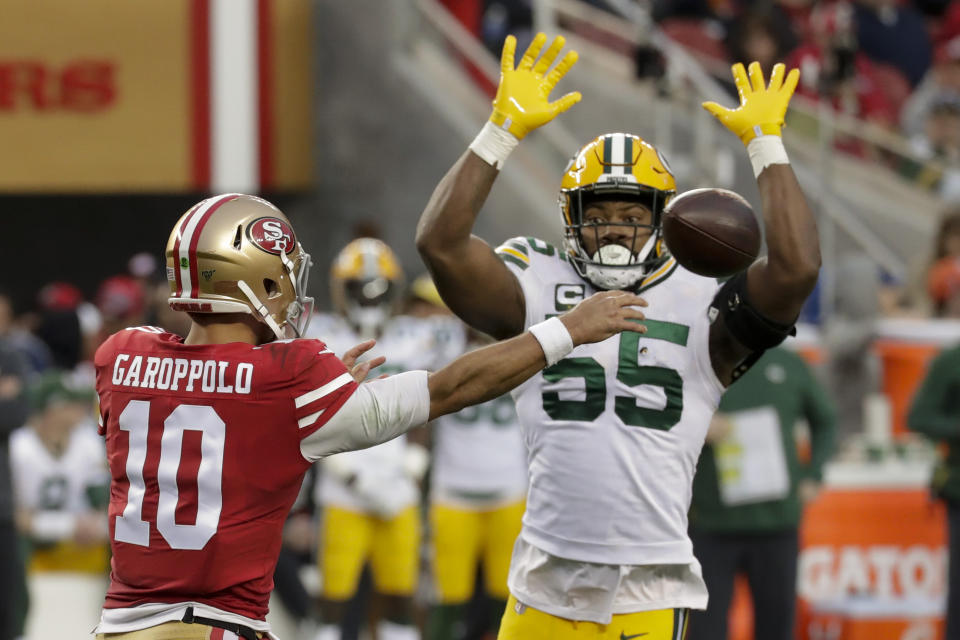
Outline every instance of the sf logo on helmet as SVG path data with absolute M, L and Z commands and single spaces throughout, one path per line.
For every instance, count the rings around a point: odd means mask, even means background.
M 253 221 L 247 228 L 247 236 L 252 243 L 262 250 L 273 255 L 289 254 L 295 249 L 296 243 L 293 231 L 285 221 L 271 217 L 263 217 Z

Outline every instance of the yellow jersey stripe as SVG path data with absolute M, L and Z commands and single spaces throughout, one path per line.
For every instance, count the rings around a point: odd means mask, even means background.
M 645 286 L 651 283 L 670 271 L 670 269 L 674 266 L 676 262 L 675 258 L 671 257 L 661 268 L 643 280 L 641 286 Z
M 502 246 L 495 250 L 499 253 L 506 253 L 511 255 L 523 261 L 524 263 L 529 264 L 529 259 L 527 256 L 513 248 L 504 246 Z

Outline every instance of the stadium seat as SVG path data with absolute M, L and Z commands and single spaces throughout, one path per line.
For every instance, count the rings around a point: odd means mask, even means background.
M 723 40 L 722 28 L 716 23 L 707 20 L 687 18 L 673 18 L 662 21 L 661 26 L 662 30 L 672 39 L 686 48 L 699 57 L 715 60 L 726 60 L 728 56 Z
M 877 62 L 873 62 L 872 66 L 877 79 L 884 93 L 887 97 L 894 109 L 894 114 L 898 121 L 904 104 L 909 97 L 912 91 L 909 82 L 902 72 L 893 66 Z

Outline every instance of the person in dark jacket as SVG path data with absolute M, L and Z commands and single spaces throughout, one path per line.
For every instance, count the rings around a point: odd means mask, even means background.
M 932 482 L 932 488 L 935 494 L 945 501 L 947 509 L 949 557 L 960 558 L 960 344 L 940 353 L 932 362 L 922 383 L 914 398 L 908 416 L 908 428 L 946 445 L 946 455 L 941 458 L 934 471 Z M 945 639 L 952 640 L 960 638 L 960 562 L 949 562 L 948 574 Z
M 811 370 L 799 356 L 784 348 L 769 349 L 746 374 L 726 391 L 712 422 L 694 480 L 692 501 L 689 516 L 690 534 L 710 595 L 707 611 L 692 613 L 688 640 L 725 640 L 735 573 L 745 572 L 754 601 L 755 637 L 765 640 L 789 640 L 793 638 L 798 548 L 798 531 L 803 503 L 814 495 L 822 477 L 822 468 L 833 449 L 836 414 L 826 391 L 815 379 Z M 810 425 L 811 459 L 802 464 L 797 449 L 794 427 L 801 418 Z
M 21 355 L 4 340 L 0 338 L 0 640 L 11 640 L 21 635 L 26 593 L 24 571 L 17 531 L 15 526 L 9 458 L 8 441 L 11 432 L 25 423 L 29 411 L 24 379 L 26 366 Z

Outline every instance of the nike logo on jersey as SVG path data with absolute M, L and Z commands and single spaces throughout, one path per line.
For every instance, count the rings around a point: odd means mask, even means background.
M 645 632 L 637 634 L 630 635 L 626 635 L 625 632 L 621 631 L 620 640 L 630 640 L 636 638 L 647 635 L 649 632 Z

